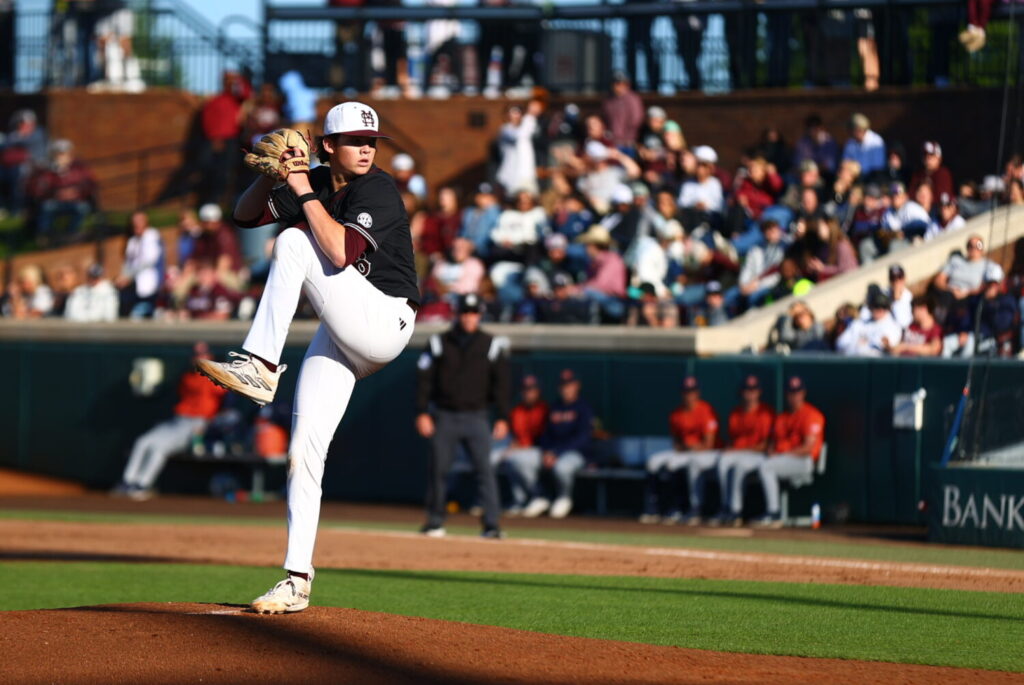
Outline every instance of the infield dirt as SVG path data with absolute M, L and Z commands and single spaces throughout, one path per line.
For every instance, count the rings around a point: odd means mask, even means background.
M 258 616 L 233 606 L 200 604 L 135 604 L 41 611 L 0 613 L 0 682 L 34 683 L 390 683 L 689 683 L 924 683 L 943 682 L 1000 683 L 1019 682 L 1019 674 L 870 662 L 734 654 L 569 637 L 352 610 L 315 607 L 298 615 Z

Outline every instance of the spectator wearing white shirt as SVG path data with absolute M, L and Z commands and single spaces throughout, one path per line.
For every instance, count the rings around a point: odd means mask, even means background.
M 887 349 L 899 343 L 902 339 L 902 329 L 893 316 L 890 310 L 891 304 L 890 298 L 880 291 L 871 294 L 868 304 L 870 318 L 866 320 L 860 318 L 854 319 L 836 341 L 837 352 L 845 356 L 878 357 L 885 355 Z
M 966 221 L 960 213 L 956 198 L 944 192 L 939 199 L 937 218 L 933 220 L 926 235 L 926 239 L 931 239 L 940 234 L 947 231 L 957 230 L 966 226 Z
M 599 214 L 604 214 L 611 208 L 613 193 L 617 187 L 640 176 L 642 170 L 629 156 L 596 140 L 591 140 L 586 143 L 582 160 L 577 160 L 575 164 L 582 168 L 583 172 L 577 184 L 578 189 L 584 194 L 591 205 Z
M 399 153 L 393 157 L 391 162 L 392 176 L 400 191 L 407 191 L 411 193 L 421 202 L 425 201 L 427 197 L 427 185 L 424 177 L 415 171 L 415 162 L 409 154 Z
M 784 232 L 776 220 L 767 220 L 761 223 L 761 229 L 764 236 L 764 245 L 754 245 L 747 253 L 740 271 L 738 284 L 725 293 L 726 304 L 731 307 L 738 305 L 741 297 L 746 298 L 746 306 L 759 306 L 779 280 L 778 268 L 784 258 L 788 245 L 784 238 Z
M 525 265 L 536 262 L 542 251 L 542 242 L 548 231 L 548 220 L 543 208 L 537 205 L 536 199 L 531 191 L 522 188 L 516 193 L 514 206 L 504 210 L 499 216 L 497 224 L 491 232 L 491 247 L 489 257 L 492 261 L 490 276 L 495 288 L 505 292 L 504 299 L 510 301 L 522 296 L 522 277 Z
M 713 148 L 702 145 L 695 148 L 693 152 L 696 159 L 696 168 L 695 177 L 683 183 L 678 200 L 679 207 L 684 210 L 687 225 L 695 226 L 705 222 L 710 222 L 714 228 L 720 224 L 724 207 L 724 195 L 721 183 L 714 173 L 718 158 L 717 154 Z
M 891 305 L 890 310 L 897 323 L 904 332 L 914 321 L 912 307 L 913 296 L 906 284 L 906 275 L 902 266 L 898 264 L 890 265 L 888 276 L 890 287 L 882 292 L 889 298 Z M 861 318 L 869 321 L 872 317 L 871 311 L 866 303 L 861 307 L 860 314 Z M 897 341 L 891 341 L 894 346 Z
M 859 247 L 860 256 L 863 263 L 871 262 L 882 255 L 907 247 L 913 238 L 925 236 L 932 221 L 927 211 L 917 203 L 910 199 L 903 183 L 895 182 L 888 188 L 889 207 L 882 216 L 881 227 L 888 238 L 887 242 L 878 239 L 861 241 Z
M 537 130 L 537 116 L 541 113 L 542 106 L 539 101 L 533 100 L 529 104 L 526 113 L 514 106 L 509 108 L 507 114 L 508 119 L 499 132 L 498 143 L 500 162 L 496 178 L 508 195 L 522 188 L 527 188 L 536 193 L 538 189 L 536 162 L 533 137 Z
M 131 216 L 129 226 L 130 234 L 125 249 L 125 257 L 121 273 L 116 282 L 120 292 L 121 314 L 133 318 L 144 318 L 152 315 L 161 281 L 160 267 L 163 257 L 163 247 L 159 232 L 149 225 L 147 215 L 141 211 L 135 211 Z
M 91 264 L 87 270 L 85 283 L 76 287 L 69 296 L 66 303 L 64 317 L 69 320 L 79 322 L 106 322 L 116 320 L 118 314 L 119 302 L 118 292 L 109 280 L 104 278 L 104 270 L 100 264 Z
M 3 302 L 2 316 L 18 319 L 33 319 L 47 316 L 54 307 L 54 300 L 53 291 L 43 282 L 43 273 L 40 267 L 34 264 L 29 264 L 20 268 L 17 279 L 12 282 L 8 289 L 7 297 Z

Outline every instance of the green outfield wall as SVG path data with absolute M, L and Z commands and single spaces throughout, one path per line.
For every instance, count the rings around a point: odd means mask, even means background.
M 513 354 L 515 378 L 529 371 L 541 377 L 547 396 L 553 395 L 556 372 L 570 366 L 583 379 L 583 393 L 612 435 L 665 434 L 668 412 L 677 404 L 682 376 L 692 372 L 700 379 L 705 397 L 724 419 L 736 399 L 736 388 L 744 375 L 756 374 L 763 380 L 767 400 L 781 407 L 783 378 L 799 373 L 808 387 L 808 399 L 825 413 L 829 455 L 827 472 L 814 485 L 794 493 L 793 506 L 799 513 L 819 501 L 828 516 L 866 522 L 918 524 L 926 520 L 917 505 L 924 498 L 929 465 L 939 460 L 952 414 L 966 375 L 966 362 L 931 360 L 851 360 L 834 357 L 737 356 L 702 359 L 662 353 L 578 353 L 529 349 Z M 188 367 L 190 348 L 182 344 L 2 341 L 0 349 L 11 371 L 0 387 L 0 465 L 77 480 L 99 489 L 116 482 L 134 438 L 169 414 L 175 400 L 175 378 Z M 381 372 L 360 382 L 330 452 L 324 486 L 326 497 L 366 501 L 419 502 L 424 491 L 427 447 L 413 429 L 415 365 L 420 350 L 409 350 Z M 134 358 L 155 357 L 165 360 L 167 380 L 154 396 L 134 397 L 128 379 Z M 921 387 L 926 390 L 923 430 L 894 429 L 892 419 L 894 393 L 912 393 Z M 985 375 L 989 388 L 1023 386 L 1024 363 L 994 361 Z M 283 359 L 293 367 L 284 377 L 280 397 L 291 399 L 303 348 L 290 346 Z

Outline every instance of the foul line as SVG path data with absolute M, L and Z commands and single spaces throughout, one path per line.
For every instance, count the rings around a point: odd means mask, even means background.
M 431 539 L 417 533 L 390 531 L 373 531 L 351 528 L 331 528 L 336 532 L 406 539 L 430 540 L 442 543 L 447 540 L 485 545 L 512 545 L 600 552 L 639 553 L 651 556 L 672 557 L 709 561 L 761 564 L 790 565 L 810 567 L 906 573 L 918 573 L 942 576 L 1007 577 L 1018 577 L 1024 579 L 1024 571 L 944 565 L 934 565 L 903 562 L 889 562 L 854 560 L 794 555 L 741 553 L 686 549 L 667 548 L 515 538 L 499 541 L 483 539 L 478 537 L 450 535 L 444 538 Z

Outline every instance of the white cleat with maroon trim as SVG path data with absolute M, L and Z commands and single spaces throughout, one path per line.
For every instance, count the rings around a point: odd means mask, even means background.
M 261 360 L 249 354 L 229 352 L 229 357 L 236 357 L 234 361 L 222 362 L 200 359 L 196 366 L 197 370 L 216 384 L 246 397 L 261 406 L 272 403 L 280 377 L 287 368 L 286 364 L 279 364 L 276 371 L 270 371 Z
M 290 576 L 279 582 L 269 591 L 251 602 L 251 608 L 258 614 L 277 614 L 298 612 L 308 608 L 313 573 L 311 569 L 309 580 L 294 576 Z

